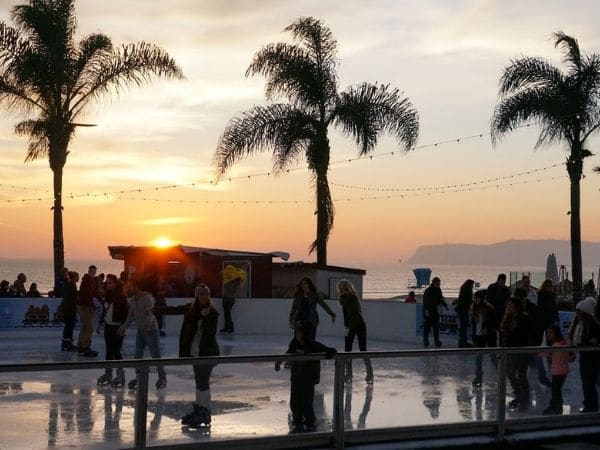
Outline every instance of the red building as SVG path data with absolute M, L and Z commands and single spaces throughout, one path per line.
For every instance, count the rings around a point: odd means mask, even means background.
M 177 245 L 164 248 L 150 246 L 108 246 L 109 252 L 113 259 L 124 261 L 124 271 L 130 274 L 137 273 L 157 275 L 161 281 L 167 288 L 167 297 L 192 297 L 196 284 L 203 283 L 208 285 L 214 297 L 221 297 L 223 292 L 223 284 L 222 275 L 224 267 L 231 265 L 246 272 L 247 276 L 245 282 L 240 284 L 236 297 L 270 298 L 272 294 L 272 258 L 277 257 L 287 260 L 289 254 L 281 252 L 264 253 L 206 248 Z

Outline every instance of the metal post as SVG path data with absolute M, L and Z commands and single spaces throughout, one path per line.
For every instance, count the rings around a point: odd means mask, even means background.
M 134 425 L 135 439 L 135 449 L 146 449 L 146 427 L 147 417 L 148 395 L 148 390 L 149 370 L 148 366 L 145 365 L 136 370 L 137 376 L 137 383 L 136 400 Z
M 340 450 L 345 448 L 344 443 L 344 373 L 345 359 L 343 355 L 339 355 L 335 358 L 334 377 L 334 394 L 333 398 L 334 402 L 333 419 L 333 430 L 335 446 L 336 449 Z
M 498 388 L 497 421 L 498 425 L 497 430 L 497 439 L 500 443 L 504 440 L 505 436 L 506 403 L 506 380 L 507 358 L 508 356 L 504 349 L 499 352 L 498 371 Z

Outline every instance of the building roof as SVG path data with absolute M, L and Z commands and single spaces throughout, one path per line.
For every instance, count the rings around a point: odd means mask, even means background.
M 324 266 L 320 266 L 316 263 L 308 263 L 301 261 L 295 261 L 293 262 L 273 263 L 274 266 L 278 266 L 282 269 L 291 268 L 299 268 L 316 269 L 358 274 L 362 275 L 366 275 L 366 270 L 362 269 L 328 265 Z
M 278 251 L 260 253 L 262 252 L 255 252 L 232 250 L 218 249 L 180 245 L 176 245 L 166 248 L 177 248 L 187 254 L 194 254 L 196 253 L 227 257 L 241 257 L 264 256 L 268 256 L 280 258 L 286 262 L 289 258 L 289 253 Z M 112 258 L 118 260 L 124 260 L 126 252 L 127 253 L 134 250 L 154 250 L 157 248 L 153 246 L 137 246 L 132 245 L 128 246 L 108 246 L 109 253 Z

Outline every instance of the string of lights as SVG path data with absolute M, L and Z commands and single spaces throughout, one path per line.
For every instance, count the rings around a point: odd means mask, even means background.
M 545 171 L 558 167 L 562 167 L 566 163 L 559 163 L 548 166 L 529 170 L 508 175 L 485 179 L 466 183 L 447 185 L 423 187 L 403 188 L 388 188 L 363 186 L 349 185 L 340 183 L 330 182 L 329 185 L 350 189 L 367 191 L 388 192 L 408 192 L 431 191 L 436 191 L 441 189 L 474 186 L 481 184 L 493 183 L 510 179 L 512 179 Z
M 19 190 L 33 191 L 44 192 L 49 192 L 51 191 L 47 188 L 39 188 L 24 186 L 19 186 L 10 184 L 0 183 L 0 188 L 14 189 Z
M 90 192 L 86 193 L 75 193 L 63 194 L 63 198 L 103 197 L 104 196 L 157 191 L 180 188 L 195 188 L 202 185 L 217 185 L 222 182 L 246 179 L 250 180 L 254 178 L 273 175 L 272 171 L 268 171 L 209 180 L 202 180 L 194 182 L 181 184 L 172 184 L 143 188 L 135 188 L 95 193 Z M 491 134 L 490 132 L 484 132 L 478 134 L 450 139 L 422 145 L 416 146 L 414 150 L 432 149 L 444 145 L 475 139 L 480 139 Z M 383 157 L 389 157 L 402 154 L 404 152 L 396 150 L 388 152 L 359 156 L 351 158 L 342 159 L 330 162 L 330 166 L 335 166 L 356 161 L 371 160 Z M 43 192 L 50 192 L 50 189 L 34 188 L 5 184 L 0 184 L 0 187 L 7 187 L 13 189 L 19 189 Z M 288 168 L 281 172 L 290 173 L 309 170 L 305 167 Z M 534 124 L 526 124 L 516 128 L 527 128 Z M 21 200 L 11 200 L 16 202 Z
M 417 192 L 415 191 L 409 193 L 399 194 L 335 198 L 334 202 L 344 202 L 387 199 L 392 199 L 396 198 L 405 199 L 418 197 L 461 192 L 485 190 L 494 190 L 532 183 L 538 183 L 566 178 L 569 175 L 563 175 L 547 178 L 541 178 L 501 183 L 499 179 L 494 183 L 486 185 L 477 184 L 448 186 L 442 189 Z M 188 199 L 159 198 L 147 197 L 132 197 L 121 195 L 106 195 L 107 200 L 138 201 L 177 204 L 210 204 L 219 205 L 223 204 L 236 205 L 263 205 L 286 204 L 305 204 L 312 203 L 314 200 L 210 200 Z M 49 201 L 53 198 L 28 198 L 30 199 L 10 200 L 2 200 L 6 203 L 20 203 L 32 201 Z

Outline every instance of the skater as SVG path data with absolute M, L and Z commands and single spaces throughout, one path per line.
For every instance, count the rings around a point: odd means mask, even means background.
M 126 328 L 135 320 L 137 328 L 134 359 L 143 359 L 145 346 L 147 346 L 152 358 L 157 359 L 161 358 L 159 343 L 159 331 L 157 322 L 153 313 L 154 303 L 154 297 L 148 292 L 151 288 L 151 283 L 145 279 L 141 280 L 136 277 L 132 277 L 129 282 L 129 286 L 130 292 L 133 296 L 133 300 L 129 308 L 128 315 L 125 321 L 118 329 L 118 334 L 123 337 L 126 333 Z M 167 385 L 166 373 L 161 365 L 157 365 L 158 379 L 156 383 L 156 389 L 164 389 Z M 137 379 L 132 379 L 128 385 L 129 389 L 137 389 Z
M 320 382 L 320 361 L 311 361 L 291 362 L 290 408 L 292 413 L 292 433 L 307 431 L 312 432 L 316 430 L 316 419 L 313 406 L 315 385 Z M 290 343 L 286 354 L 298 354 L 325 353 L 328 358 L 336 354 L 336 349 L 324 345 L 311 339 L 313 328 L 311 322 L 297 322 L 294 329 L 294 336 Z M 282 363 L 278 360 L 275 364 L 275 370 L 279 371 Z
M 549 406 L 543 412 L 544 415 L 555 414 L 563 414 L 563 406 L 562 387 L 569 371 L 569 362 L 575 362 L 575 354 L 572 352 L 551 352 L 541 352 L 540 357 L 544 358 L 548 357 L 550 360 L 550 366 L 552 378 L 551 385 L 552 391 L 552 395 Z M 546 331 L 546 341 L 548 345 L 557 348 L 569 346 L 562 334 L 560 327 L 556 325 L 552 325 Z
M 429 287 L 424 291 L 423 298 L 423 343 L 425 348 L 429 348 L 429 334 L 433 329 L 434 340 L 435 346 L 439 348 L 443 345 L 439 338 L 439 328 L 440 322 L 439 307 L 443 306 L 444 308 L 448 309 L 441 290 L 441 281 L 439 277 L 434 277 Z
M 493 326 L 493 336 L 490 336 L 490 346 L 495 347 L 498 342 L 500 346 L 503 346 L 502 336 L 499 332 L 500 328 L 505 312 L 506 305 L 510 298 L 510 291 L 506 284 L 506 274 L 502 273 L 498 275 L 496 282 L 489 285 L 487 289 L 487 300 L 492 306 L 494 310 L 493 319 L 491 326 Z
M 216 337 L 219 314 L 212 304 L 210 296 L 210 288 L 202 284 L 196 287 L 194 301 L 188 305 L 164 307 L 165 314 L 184 314 L 183 322 L 180 333 L 179 357 L 219 356 L 220 352 Z M 212 418 L 210 379 L 214 364 L 193 364 L 196 390 L 192 411 L 181 418 L 181 424 L 193 428 L 198 428 L 202 426 L 210 427 Z
M 87 273 L 83 276 L 77 302 L 77 310 L 79 314 L 81 325 L 78 342 L 78 351 L 81 356 L 90 357 L 96 357 L 99 353 L 91 349 L 92 338 L 93 334 L 93 319 L 95 310 L 94 301 L 97 297 L 97 284 L 95 277 L 97 269 L 95 265 L 90 265 Z
M 461 348 L 470 347 L 467 336 L 468 335 L 469 321 L 469 313 L 473 300 L 473 294 L 474 280 L 468 278 L 462 285 L 460 289 L 458 298 L 455 303 L 456 305 L 455 310 L 458 316 L 459 322 L 459 336 L 458 347 Z
M 338 298 L 343 310 L 345 333 L 345 352 L 352 352 L 353 342 L 356 335 L 358 338 L 359 350 L 362 352 L 367 351 L 367 327 L 361 309 L 360 301 L 353 285 L 350 280 L 342 280 L 337 283 Z M 373 371 L 371 362 L 369 358 L 364 358 L 366 373 L 365 381 L 370 384 L 373 382 Z M 345 380 L 348 381 L 352 380 L 352 359 L 347 359 L 345 369 Z
M 473 341 L 475 347 L 480 348 L 491 347 L 495 346 L 494 313 L 493 306 L 486 302 L 486 290 L 480 290 L 474 293 L 474 301 L 472 307 Z M 482 377 L 483 355 L 479 353 L 476 357 L 476 376 L 472 383 L 473 387 L 482 387 Z M 497 361 L 496 355 L 491 355 L 492 362 L 496 365 Z
M 290 328 L 295 329 L 295 323 L 302 321 L 306 328 L 309 323 L 313 330 L 305 330 L 310 332 L 309 340 L 314 341 L 316 337 L 316 330 L 319 323 L 319 318 L 317 310 L 317 303 L 331 316 L 332 323 L 335 322 L 336 315 L 318 293 L 314 284 L 310 278 L 306 277 L 301 279 L 294 295 L 294 300 L 290 311 L 289 318 Z
M 220 330 L 222 333 L 233 334 L 234 332 L 234 326 L 231 314 L 232 309 L 235 303 L 235 296 L 239 287 L 245 279 L 246 275 L 244 271 L 228 264 L 223 271 L 223 295 L 222 302 L 224 314 L 224 322 L 225 320 L 224 328 Z
M 514 297 L 507 303 L 505 317 L 501 327 L 506 348 L 507 347 L 524 347 L 530 345 L 532 321 L 529 316 L 524 312 L 522 300 Z M 528 366 L 531 358 L 528 354 L 512 354 L 508 356 L 507 365 L 507 376 L 510 382 L 514 392 L 514 398 L 508 405 L 510 409 L 517 409 L 525 410 L 529 407 L 530 396 L 529 385 L 527 377 Z
M 104 337 L 106 348 L 106 360 L 122 360 L 121 349 L 124 337 L 118 333 L 119 328 L 126 321 L 128 313 L 127 300 L 125 295 L 123 286 L 117 277 L 113 274 L 108 274 L 106 278 L 105 303 L 106 309 L 106 313 L 104 317 Z M 124 372 L 123 368 L 116 368 L 116 378 L 112 378 L 112 368 L 106 368 L 104 374 L 97 381 L 97 385 L 106 385 L 110 384 L 114 387 L 120 387 L 124 386 L 125 382 Z
M 77 347 L 73 343 L 73 331 L 75 326 L 77 313 L 77 299 L 78 295 L 77 284 L 79 280 L 79 273 L 72 271 L 67 273 L 67 278 L 63 283 L 64 288 L 63 299 L 61 303 L 61 309 L 63 313 L 64 324 L 61 347 L 61 351 L 76 351 Z
M 598 346 L 600 339 L 600 326 L 594 316 L 597 300 L 592 297 L 588 297 L 578 303 L 576 307 L 576 315 L 569 331 L 569 338 L 573 346 Z M 580 374 L 583 393 L 583 407 L 578 411 L 582 413 L 598 412 L 598 394 L 596 386 L 596 382 L 600 371 L 600 352 L 594 351 L 582 352 L 579 355 Z

